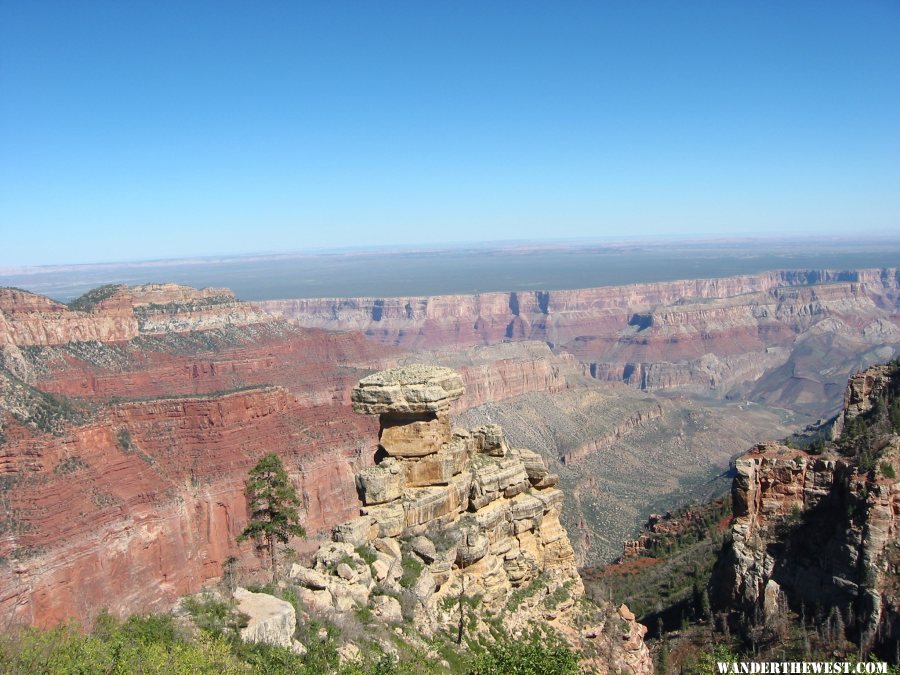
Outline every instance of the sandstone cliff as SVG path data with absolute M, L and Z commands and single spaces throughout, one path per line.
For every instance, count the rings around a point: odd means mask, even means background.
M 303 516 L 313 534 L 353 515 L 356 501 L 352 467 L 358 460 L 358 439 L 374 432 L 375 426 L 339 405 L 306 406 L 283 388 L 267 387 L 220 395 L 158 399 L 117 404 L 89 423 L 72 427 L 59 434 L 33 434 L 28 427 L 10 426 L 0 450 L 0 477 L 3 487 L 0 527 L 0 613 L 6 622 L 48 625 L 74 617 L 89 623 L 103 606 L 117 614 L 168 608 L 177 597 L 197 590 L 204 581 L 220 575 L 222 562 L 230 555 L 242 555 L 244 567 L 255 563 L 249 549 L 241 549 L 234 540 L 247 522 L 243 485 L 248 471 L 260 456 L 277 449 L 304 499 Z
M 866 649 L 895 643 L 900 632 L 900 598 L 898 586 L 900 555 L 900 483 L 894 476 L 900 465 L 900 410 L 897 393 L 900 388 L 900 369 L 896 364 L 872 368 L 851 378 L 843 410 L 836 423 L 833 443 L 826 443 L 822 452 L 797 449 L 776 443 L 760 445 L 738 460 L 732 492 L 734 520 L 731 541 L 716 570 L 713 586 L 723 607 L 740 610 L 763 625 L 779 616 L 788 606 L 809 616 L 837 611 L 846 636 Z

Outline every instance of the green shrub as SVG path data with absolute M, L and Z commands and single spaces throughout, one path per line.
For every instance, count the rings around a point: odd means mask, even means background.
M 117 444 L 120 449 L 126 453 L 133 450 L 133 441 L 130 432 L 126 429 L 120 429 L 117 433 Z
M 882 461 L 879 466 L 881 472 L 883 476 L 889 479 L 893 479 L 896 478 L 896 474 L 892 464 L 886 461 Z
M 234 635 L 238 634 L 241 628 L 246 627 L 249 617 L 238 611 L 232 603 L 216 599 L 210 596 L 204 596 L 200 598 L 188 597 L 183 600 L 183 606 L 191 616 L 198 627 L 216 635 L 227 633 Z
M 424 566 L 419 560 L 411 556 L 404 555 L 401 561 L 402 573 L 399 583 L 402 588 L 412 588 L 418 579 Z
M 491 644 L 484 646 L 468 671 L 469 675 L 532 675 L 538 673 L 545 675 L 574 675 L 580 672 L 578 655 L 558 639 L 535 630 L 520 639 L 502 638 Z
M 369 546 L 359 546 L 355 548 L 355 553 L 369 565 L 373 564 L 377 559 L 377 555 L 376 551 Z
M 95 306 L 104 300 L 109 298 L 121 289 L 127 288 L 123 285 L 117 284 L 108 284 L 93 289 L 68 303 L 69 310 L 78 311 L 89 311 Z
M 556 607 L 571 597 L 567 586 L 571 586 L 571 583 L 566 586 L 561 586 L 544 598 L 543 602 L 544 606 L 551 609 Z
M 50 630 L 28 629 L 0 636 L 0 671 L 7 673 L 43 673 L 53 675 L 67 675 L 71 673 L 132 673 L 188 675 L 193 673 L 224 675 L 253 672 L 247 664 L 241 662 L 232 654 L 230 642 L 226 638 L 203 634 L 189 642 L 178 636 L 170 617 L 138 617 L 121 623 L 107 615 L 93 635 L 84 635 L 76 625 L 64 625 Z

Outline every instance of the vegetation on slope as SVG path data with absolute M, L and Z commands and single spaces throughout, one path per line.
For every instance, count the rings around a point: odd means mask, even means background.
M 395 633 L 393 654 L 373 644 L 355 660 L 342 662 L 341 646 L 349 627 L 322 620 L 310 620 L 298 628 L 297 636 L 308 651 L 302 656 L 282 647 L 244 642 L 236 635 L 242 622 L 228 602 L 209 598 L 187 604 L 194 622 L 186 622 L 172 615 L 133 616 L 122 622 L 102 613 L 93 631 L 87 634 L 71 623 L 47 630 L 24 629 L 0 636 L 0 671 L 14 675 L 88 673 L 130 674 L 134 673 L 186 675 L 196 673 L 223 675 L 239 674 L 358 675 L 424 675 L 450 672 L 477 675 L 521 674 L 572 675 L 579 672 L 577 655 L 559 642 L 551 639 L 538 630 L 518 640 L 500 636 L 491 641 L 482 641 L 471 651 L 460 648 L 451 661 L 416 647 Z M 402 635 L 412 630 L 405 626 Z
M 92 310 L 98 304 L 114 295 L 121 290 L 128 287 L 121 284 L 106 284 L 90 290 L 77 298 L 69 302 L 68 306 L 70 310 L 87 312 Z
M 859 620 L 852 608 L 821 605 L 790 604 L 773 617 L 741 615 L 736 622 L 710 604 L 708 592 L 712 568 L 722 547 L 729 543 L 722 521 L 706 531 L 689 527 L 687 532 L 645 532 L 641 538 L 643 555 L 586 574 L 589 592 L 627 603 L 649 628 L 648 643 L 655 655 L 659 672 L 710 673 L 715 661 L 735 659 L 785 661 L 883 659 L 895 664 L 890 672 L 900 672 L 900 643 L 879 647 L 874 654 L 866 655 L 859 643 Z M 871 396 L 871 408 L 848 419 L 839 438 L 829 441 L 829 424 L 788 440 L 784 444 L 811 452 L 841 454 L 857 465 L 860 474 L 870 480 L 895 477 L 897 436 L 900 432 L 900 360 L 889 364 L 889 383 Z M 825 530 L 819 520 L 838 517 L 797 510 L 785 516 L 776 530 L 777 541 L 770 543 L 774 548 L 809 557 L 808 565 L 823 550 L 813 543 L 811 530 Z M 710 523 L 716 520 L 705 515 L 688 519 L 684 510 L 672 515 L 674 520 Z M 897 546 L 889 550 L 883 569 L 897 570 Z M 887 575 L 888 592 L 896 596 L 898 585 L 897 575 Z M 715 514 L 716 503 L 692 508 L 699 514 Z
M 40 432 L 60 434 L 69 423 L 82 423 L 88 419 L 90 413 L 82 407 L 78 407 L 67 397 L 46 393 L 24 382 L 6 369 L 0 366 L 0 445 L 3 441 L 2 431 L 2 413 L 9 413 L 20 423 Z
M 587 592 L 594 597 L 611 599 L 615 604 L 625 603 L 649 629 L 651 636 L 677 629 L 691 621 L 710 619 L 709 601 L 706 586 L 726 536 L 731 510 L 731 498 L 723 498 L 705 504 L 685 506 L 668 515 L 664 520 L 676 524 L 661 532 L 646 531 L 643 536 L 643 554 L 600 569 L 582 570 Z

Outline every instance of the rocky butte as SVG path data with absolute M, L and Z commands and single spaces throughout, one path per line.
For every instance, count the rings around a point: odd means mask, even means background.
M 301 587 L 301 598 L 310 608 L 342 612 L 368 607 L 386 623 L 409 622 L 426 638 L 440 630 L 462 631 L 489 631 L 487 623 L 493 620 L 515 635 L 534 621 L 553 628 L 585 656 L 586 664 L 598 672 L 652 673 L 652 661 L 641 636 L 646 632 L 624 605 L 618 609 L 580 602 L 584 592 L 569 539 L 559 520 L 564 497 L 539 455 L 526 449 L 508 447 L 501 427 L 490 425 L 468 430 L 451 427 L 450 404 L 464 393 L 462 378 L 449 368 L 416 364 L 379 372 L 362 379 L 351 395 L 355 412 L 380 417 L 375 464 L 356 473 L 361 515 L 333 528 L 332 542 L 319 548 L 310 565 L 293 565 L 289 577 Z M 465 607 L 475 607 L 474 624 L 461 619 Z
M 842 412 L 824 431 L 833 441 L 824 443 L 824 450 L 799 449 L 779 443 L 761 444 L 737 460 L 732 492 L 734 517 L 730 542 L 715 570 L 712 587 L 720 605 L 766 625 L 777 621 L 787 607 L 810 617 L 820 611 L 823 619 L 844 627 L 848 636 L 864 650 L 879 648 L 894 658 L 900 627 L 900 589 L 897 584 L 900 567 L 900 483 L 894 475 L 900 462 L 900 367 L 896 362 L 867 369 L 850 379 Z

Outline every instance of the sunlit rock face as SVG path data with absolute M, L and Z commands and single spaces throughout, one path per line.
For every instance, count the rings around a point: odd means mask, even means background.
M 590 663 L 601 670 L 627 667 L 632 672 L 653 672 L 641 627 L 629 612 L 605 608 L 628 627 L 628 641 L 596 625 L 586 633 L 579 627 L 591 624 L 576 601 L 584 594 L 569 536 L 559 520 L 565 498 L 538 453 L 509 446 L 499 425 L 485 425 L 472 430 L 452 428 L 449 415 L 452 402 L 464 394 L 461 376 L 447 368 L 417 364 L 380 372 L 363 379 L 352 393 L 354 411 L 380 417 L 379 443 L 373 466 L 357 472 L 356 483 L 361 503 L 359 516 L 334 528 L 333 541 L 316 552 L 311 566 L 295 565 L 290 575 L 302 588 L 302 598 L 317 608 L 344 612 L 365 606 L 388 622 L 405 618 L 426 634 L 457 625 L 462 599 L 477 598 L 479 621 L 495 617 L 514 632 L 532 621 L 549 622 L 588 657 L 602 650 L 604 658 Z

